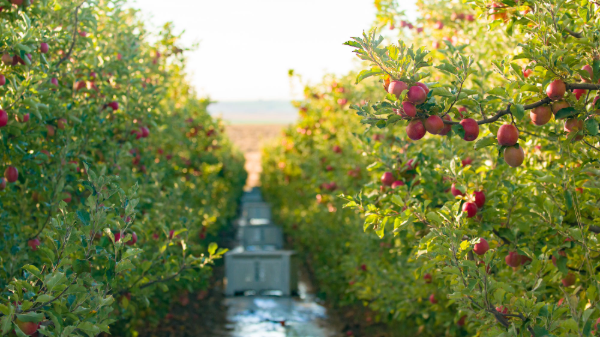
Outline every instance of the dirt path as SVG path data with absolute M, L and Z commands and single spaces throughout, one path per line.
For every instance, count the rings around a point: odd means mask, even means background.
M 239 149 L 244 153 L 246 160 L 245 167 L 248 173 L 248 178 L 246 187 L 260 186 L 260 173 L 262 172 L 261 163 L 261 146 L 264 142 L 269 141 L 277 137 L 281 134 L 282 129 L 286 127 L 285 125 L 260 125 L 247 124 L 243 125 L 230 125 L 226 127 L 226 132 L 228 136 Z

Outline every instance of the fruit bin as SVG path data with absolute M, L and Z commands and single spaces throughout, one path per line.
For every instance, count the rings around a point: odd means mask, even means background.
M 283 234 L 281 228 L 272 224 L 268 224 L 266 225 L 251 225 L 241 226 L 239 229 L 239 239 L 243 247 L 247 249 L 250 247 L 266 249 L 265 248 L 283 249 Z
M 238 247 L 225 254 L 226 284 L 225 296 L 231 296 L 242 294 L 247 291 L 253 291 L 257 293 L 262 293 L 268 291 L 280 291 L 282 296 L 290 296 L 296 293 L 298 288 L 297 263 L 294 251 L 282 250 L 278 250 L 270 251 L 266 250 L 256 251 L 247 251 L 242 247 Z

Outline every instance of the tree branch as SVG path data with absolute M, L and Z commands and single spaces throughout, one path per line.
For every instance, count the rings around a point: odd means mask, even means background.
M 74 22 L 73 35 L 73 39 L 70 47 L 67 53 L 60 59 L 56 65 L 57 69 L 60 65 L 60 64 L 70 57 L 73 51 L 77 38 L 78 30 L 77 32 L 78 18 L 78 13 L 81 6 L 87 1 L 85 0 L 75 8 Z
M 565 31 L 572 36 L 576 38 L 582 38 L 582 33 L 578 33 L 571 30 L 565 27 L 564 26 L 564 31 Z

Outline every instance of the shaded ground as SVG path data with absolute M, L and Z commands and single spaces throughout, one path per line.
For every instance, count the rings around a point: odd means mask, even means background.
M 244 153 L 246 160 L 246 169 L 248 173 L 247 187 L 260 186 L 260 173 L 262 172 L 261 163 L 261 146 L 263 142 L 271 140 L 279 136 L 285 125 L 257 125 L 249 124 L 243 125 L 240 124 L 236 125 L 230 125 L 226 127 L 226 131 L 227 135 L 240 150 Z

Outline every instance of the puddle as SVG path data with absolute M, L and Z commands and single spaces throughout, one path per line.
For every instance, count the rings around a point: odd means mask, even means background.
M 300 297 L 283 297 L 251 296 L 225 298 L 224 303 L 227 308 L 227 323 L 225 328 L 229 332 L 222 336 L 233 337 L 289 337 L 293 336 L 304 337 L 336 337 L 342 335 L 329 323 L 326 308 L 316 302 L 314 296 L 306 292 L 309 287 L 304 282 L 300 282 L 299 287 Z

